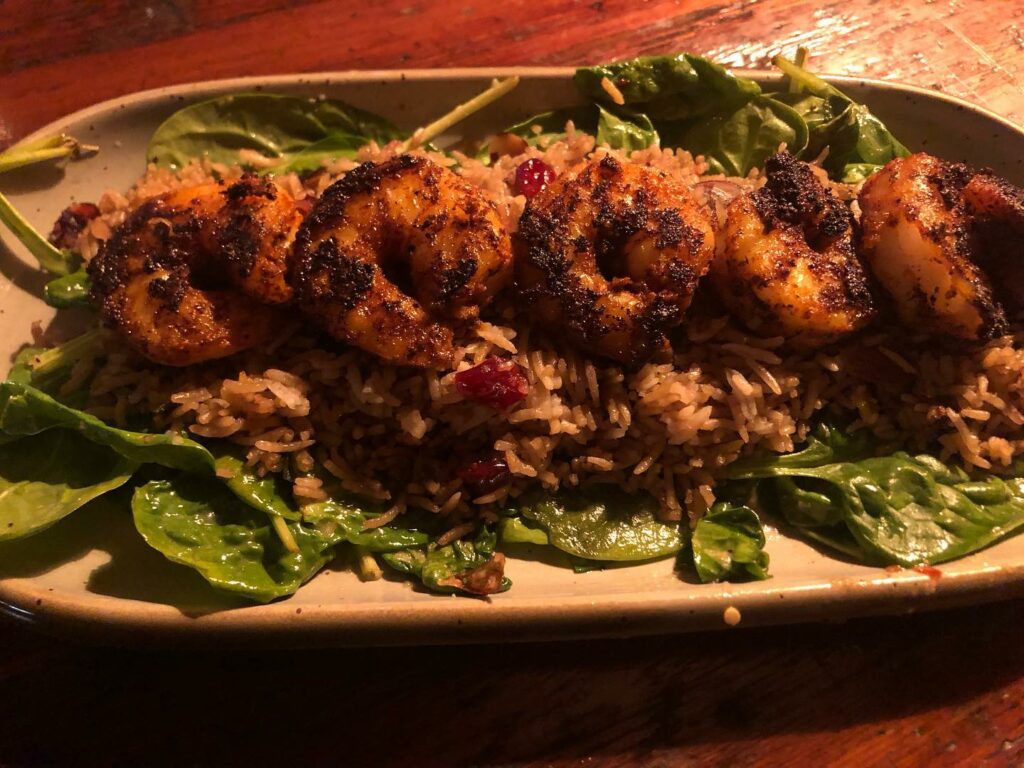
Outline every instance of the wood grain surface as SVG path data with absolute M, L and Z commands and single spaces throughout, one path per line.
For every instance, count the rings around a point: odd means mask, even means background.
M 90 648 L 41 636 L 10 621 L 0 626 L 0 765 L 548 765 L 555 766 L 1024 765 L 1024 604 L 1018 601 L 914 617 L 637 640 L 456 648 L 295 652 L 145 652 Z M 772 54 L 805 45 L 819 71 L 897 79 L 963 96 L 1019 121 L 1024 120 L 1024 2 L 1005 0 L 767 0 L 476 2 L 389 0 L 356 3 L 301 0 L 106 0 L 0 0 L 0 145 L 54 118 L 103 99 L 146 88 L 201 79 L 293 71 L 523 64 L 572 64 L 645 53 L 693 50 L 733 65 L 763 66 Z

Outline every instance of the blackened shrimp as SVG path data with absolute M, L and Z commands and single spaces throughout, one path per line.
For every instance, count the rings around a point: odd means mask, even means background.
M 866 181 L 859 197 L 862 230 L 861 251 L 873 275 L 892 299 L 897 315 L 906 326 L 966 340 L 988 339 L 1006 331 L 1005 314 L 994 298 L 991 283 L 976 262 L 976 249 L 970 214 L 963 201 L 963 188 L 974 174 L 967 166 L 951 164 L 929 155 L 917 154 L 893 160 Z
M 1024 315 L 1024 190 L 994 176 L 988 172 L 974 174 L 963 188 L 963 199 L 971 221 L 975 259 L 990 278 L 996 297 L 1003 305 L 1008 314 L 1016 319 Z
M 711 269 L 712 281 L 724 305 L 753 331 L 767 335 L 781 335 L 802 346 L 815 346 L 836 340 L 865 326 L 876 314 L 864 269 L 854 250 L 853 218 L 848 208 L 820 183 L 809 167 L 784 151 L 769 158 L 766 163 L 767 182 L 760 190 L 736 198 L 729 207 L 724 225 L 718 236 L 718 253 Z
M 551 333 L 562 334 L 583 349 L 630 366 L 641 363 L 666 344 L 668 331 L 682 322 L 700 278 L 706 273 L 714 253 L 714 233 L 708 216 L 689 191 L 660 172 L 605 156 L 566 172 L 530 201 L 521 219 L 516 238 L 516 285 L 530 319 Z
M 303 219 L 303 213 L 289 193 L 269 180 L 247 175 L 222 190 L 204 227 L 204 235 L 209 252 L 222 263 L 231 284 L 250 297 L 267 304 L 285 304 L 293 299 L 293 291 L 286 278 L 288 262 L 296 234 Z
M 308 215 L 296 239 L 292 279 L 300 309 L 329 334 L 394 363 L 425 367 L 446 367 L 453 361 L 453 326 L 472 321 L 510 277 L 512 245 L 493 205 L 474 187 L 453 172 L 423 158 L 404 155 L 379 164 L 365 163 L 325 190 Z
M 93 300 L 98 304 L 102 318 L 122 335 L 129 346 L 156 363 L 184 366 L 230 355 L 269 340 L 282 322 L 279 313 L 235 289 L 221 254 L 210 246 L 218 240 L 213 223 L 224 206 L 224 187 L 216 183 L 179 190 L 145 202 L 127 217 L 89 265 Z

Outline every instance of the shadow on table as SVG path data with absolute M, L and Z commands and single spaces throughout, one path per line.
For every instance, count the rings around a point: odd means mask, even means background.
M 852 730 L 866 738 L 887 727 L 906 730 L 906 740 L 927 740 L 939 752 L 971 726 L 983 730 L 999 749 L 998 733 L 978 719 L 976 699 L 1024 676 L 1024 612 L 1019 601 L 899 619 L 865 619 L 844 624 L 757 629 L 688 636 L 546 644 L 406 649 L 352 649 L 276 652 L 151 652 L 79 648 L 11 630 L 0 642 L 7 658 L 20 659 L 30 647 L 37 666 L 22 664 L 0 688 L 0 715 L 6 725 L 0 751 L 11 762 L 81 763 L 86 755 L 103 764 L 192 765 L 504 765 L 536 762 L 547 765 L 669 765 L 683 755 L 698 762 L 783 764 L 787 748 L 798 761 L 805 746 L 795 735 L 821 733 L 815 744 L 842 751 L 819 760 L 843 758 L 853 739 L 834 740 L 829 733 Z M 62 723 L 60 737 L 54 738 L 54 722 Z

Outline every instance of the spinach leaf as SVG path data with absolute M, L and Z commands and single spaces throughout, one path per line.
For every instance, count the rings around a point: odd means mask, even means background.
M 787 76 L 790 93 L 813 95 L 825 104 L 820 111 L 824 119 L 813 123 L 809 154 L 815 156 L 826 146 L 830 150 L 822 165 L 833 178 L 854 179 L 877 169 L 894 158 L 906 156 L 909 151 L 866 106 L 856 103 L 837 88 L 783 57 L 777 56 L 772 61 Z
M 841 503 L 830 496 L 827 488 L 808 480 L 799 481 L 789 477 L 761 479 L 758 488 L 758 502 L 766 512 L 790 523 L 800 534 L 817 543 L 836 550 L 854 560 L 865 560 L 864 556 L 858 543 L 845 523 L 845 514 Z
M 870 176 L 882 168 L 884 164 L 862 163 L 850 163 L 843 166 L 842 174 L 839 180 L 845 183 L 858 183 L 864 181 Z
M 735 77 L 722 67 L 700 56 L 683 53 L 672 56 L 644 56 L 624 61 L 578 69 L 574 77 L 575 84 L 582 94 L 598 102 L 609 103 L 613 100 L 602 84 L 605 78 L 622 94 L 625 104 L 643 112 L 654 121 L 687 119 L 720 108 L 724 102 L 743 103 L 762 92 L 756 83 L 748 79 Z
M 322 167 L 324 162 L 341 157 L 353 158 L 359 148 L 368 143 L 366 138 L 345 133 L 335 133 L 327 135 L 323 138 L 292 154 L 286 162 L 273 167 L 272 172 L 276 174 L 285 174 L 291 172 L 304 173 L 316 170 Z
M 613 561 L 632 561 L 647 560 L 671 555 L 682 548 L 683 540 L 678 526 L 661 522 L 656 516 L 659 505 L 653 497 L 642 493 L 627 493 L 609 486 L 584 493 L 565 493 L 540 499 L 527 499 L 520 502 L 519 511 L 523 517 L 545 530 L 552 545 L 572 555 L 592 560 Z
M 575 556 L 576 555 L 567 555 L 570 566 L 575 574 L 581 574 L 596 571 L 604 570 L 612 563 L 608 561 L 588 559 Z
M 157 130 L 150 141 L 146 157 L 161 166 L 182 167 L 195 158 L 206 157 L 213 161 L 231 164 L 240 163 L 239 150 L 254 150 L 266 158 L 279 159 L 288 170 L 311 170 L 325 157 L 353 157 L 356 148 L 372 140 L 382 144 L 404 136 L 395 127 L 381 117 L 334 100 L 321 100 L 274 94 L 249 93 L 224 96 L 190 105 L 174 113 Z
M 53 430 L 0 444 L 0 540 L 19 538 L 36 533 L 52 525 L 92 500 L 126 483 L 138 465 L 113 451 L 96 447 L 77 433 L 65 430 Z
M 370 552 L 379 553 L 397 551 L 405 548 L 423 545 L 430 541 L 430 534 L 424 531 L 413 528 L 405 528 L 398 524 L 363 530 L 361 526 L 362 518 L 359 529 L 348 534 L 346 538 L 349 542 Z
M 556 110 L 536 115 L 506 129 L 505 132 L 521 137 L 533 146 L 564 139 L 567 122 L 572 121 L 575 129 L 595 135 L 599 144 L 606 144 L 615 149 L 630 151 L 646 148 L 659 143 L 658 134 L 647 115 L 626 109 L 593 104 L 579 107 Z
M 738 105 L 731 104 L 719 111 L 706 115 L 691 123 L 679 143 L 693 154 L 703 154 L 708 161 L 712 172 L 735 176 L 745 176 L 751 169 L 763 167 L 764 161 L 778 151 L 780 144 L 785 143 L 790 152 L 799 156 L 807 146 L 808 132 L 806 123 L 792 107 L 765 96 L 757 96 L 749 101 Z
M 85 270 L 80 269 L 76 271 L 50 281 L 44 286 L 44 299 L 50 306 L 60 309 L 79 307 L 91 307 L 90 299 L 91 281 Z
M 214 459 L 207 449 L 195 442 L 179 435 L 153 434 L 122 430 L 106 424 L 94 416 L 63 404 L 39 389 L 17 381 L 0 382 L 0 433 L 23 436 L 34 435 L 56 428 L 72 430 L 91 441 L 110 448 L 133 462 L 157 464 L 199 474 L 212 474 L 214 470 Z
M 8 375 L 8 380 L 31 386 L 59 399 L 67 405 L 75 405 L 86 399 L 84 390 L 63 394 L 59 393 L 61 386 L 66 380 L 73 366 L 85 356 L 95 354 L 101 350 L 106 334 L 101 328 L 96 328 L 70 340 L 61 345 L 52 348 L 26 347 L 20 350 L 15 357 Z
M 526 140 L 528 144 L 533 145 L 564 139 L 566 123 L 571 120 L 577 130 L 592 133 L 596 131 L 598 114 L 597 107 L 593 104 L 582 106 L 555 110 L 538 114 L 509 127 L 504 132 L 518 136 Z
M 639 125 L 639 116 L 646 117 L 663 147 L 679 147 L 708 158 L 710 172 L 741 176 L 760 166 L 783 142 L 793 154 L 806 160 L 815 158 L 828 148 L 824 166 L 832 178 L 857 182 L 893 158 L 905 155 L 908 151 L 867 108 L 797 65 L 778 57 L 775 62 L 789 77 L 789 90 L 779 93 L 766 93 L 752 80 L 734 76 L 718 64 L 698 56 L 684 53 L 673 56 L 648 56 L 577 70 L 574 80 L 581 94 L 620 118 Z M 604 85 L 605 78 L 621 95 L 623 104 L 616 104 Z M 597 130 L 589 121 L 576 123 L 585 131 Z M 564 111 L 546 114 L 553 122 L 564 117 Z M 550 129 L 561 132 L 561 125 Z
M 234 447 L 220 445 L 214 449 L 216 454 L 215 467 L 217 475 L 234 495 L 255 509 L 293 521 L 300 520 L 302 516 L 294 504 L 290 502 L 291 496 L 288 482 L 278 473 L 269 473 L 261 477 L 236 453 Z
M 545 531 L 528 520 L 516 516 L 502 518 L 499 523 L 498 534 L 500 542 L 510 544 L 526 544 L 546 546 L 550 545 L 550 539 Z
M 431 538 L 429 533 L 414 526 L 420 522 L 412 515 L 404 515 L 392 525 L 364 530 L 363 523 L 381 513 L 379 506 L 353 495 L 332 490 L 331 499 L 306 505 L 300 510 L 293 499 L 289 483 L 279 474 L 271 473 L 261 477 L 248 466 L 232 447 L 220 446 L 215 448 L 217 473 L 232 493 L 255 509 L 292 521 L 302 521 L 313 525 L 321 535 L 334 543 L 347 542 L 373 552 L 388 552 L 427 544 Z
M 33 376 L 32 361 L 41 353 L 46 349 L 42 347 L 25 346 L 15 356 L 13 360 L 11 369 L 8 373 L 8 380 L 28 385 L 33 384 Z
M 500 542 L 504 544 L 525 544 L 551 547 L 551 541 L 544 529 L 527 519 L 518 516 L 502 518 L 499 524 L 498 532 Z M 607 561 L 584 558 L 558 550 L 576 574 L 581 574 L 596 570 L 603 570 L 611 563 Z
M 871 434 L 866 430 L 859 430 L 851 433 L 842 426 L 823 421 L 815 425 L 808 436 L 806 444 L 801 450 L 786 454 L 767 453 L 735 462 L 728 467 L 727 473 L 729 480 L 758 479 L 769 475 L 774 471 L 781 469 L 811 468 L 839 461 L 856 461 L 875 455 L 876 449 Z
M 135 525 L 147 543 L 173 562 L 194 568 L 213 586 L 262 602 L 292 594 L 332 558 L 331 542 L 312 528 L 294 522 L 287 525 L 300 551 L 289 552 L 272 529 L 268 517 L 244 503 L 214 480 L 180 474 L 172 480 L 156 480 L 139 487 L 132 498 L 132 511 Z
M 364 530 L 363 523 L 383 512 L 377 505 L 351 495 L 333 493 L 330 500 L 306 505 L 302 511 L 303 519 L 317 525 L 321 532 L 340 541 L 346 541 L 373 553 L 390 552 L 425 545 L 431 541 L 431 534 L 421 526 L 421 521 L 410 513 L 405 513 L 393 524 Z
M 659 138 L 649 118 L 642 114 L 633 114 L 628 117 L 622 117 L 598 105 L 599 114 L 596 131 L 596 140 L 599 145 L 603 144 L 613 148 L 628 151 L 640 150 L 658 144 Z
M 436 592 L 454 594 L 487 595 L 508 590 L 511 586 L 510 580 L 504 576 L 504 555 L 494 552 L 497 536 L 491 529 L 483 527 L 472 541 L 460 540 L 442 547 L 435 544 L 383 554 L 382 558 L 386 564 L 401 573 L 415 577 L 427 588 Z
M 698 520 L 693 530 L 690 542 L 693 562 L 700 580 L 704 583 L 768 578 L 769 555 L 764 551 L 765 537 L 759 518 L 750 507 L 716 503 L 705 516 Z
M 958 468 L 948 467 L 932 457 L 895 452 L 890 455 L 861 457 L 864 441 L 840 439 L 834 430 L 827 441 L 817 436 L 805 450 L 791 455 L 733 467 L 730 476 L 759 479 L 757 497 L 766 511 L 781 516 L 798 531 L 819 542 L 864 562 L 906 566 L 941 563 L 978 551 L 1024 526 L 1024 480 L 991 477 L 975 480 Z

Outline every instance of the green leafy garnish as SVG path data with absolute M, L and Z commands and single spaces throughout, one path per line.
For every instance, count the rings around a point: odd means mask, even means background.
M 563 109 L 540 114 L 508 128 L 504 131 L 520 137 L 532 145 L 542 144 L 564 139 L 566 123 L 571 121 L 577 130 L 594 134 L 599 144 L 604 144 L 612 148 L 630 151 L 642 149 L 659 144 L 659 135 L 646 115 L 621 108 L 593 104 L 576 108 Z
M 611 561 L 642 561 L 668 556 L 678 552 L 684 544 L 678 525 L 664 523 L 657 519 L 659 503 L 646 493 L 630 494 L 609 486 L 580 493 L 564 493 L 544 498 L 527 499 L 519 503 L 518 510 L 525 519 L 546 532 L 551 545 L 572 555 L 590 560 Z
M 60 309 L 91 306 L 90 298 L 91 280 L 85 270 L 80 269 L 74 272 L 57 278 L 47 283 L 44 288 L 44 299 L 50 306 Z
M 147 543 L 173 562 L 192 567 L 214 586 L 262 602 L 292 594 L 332 558 L 331 542 L 314 528 L 293 522 L 287 525 L 298 550 L 289 551 L 272 529 L 270 518 L 247 505 L 214 480 L 182 475 L 170 480 L 150 481 L 136 490 L 132 500 L 132 512 L 136 527 Z
M 53 430 L 0 444 L 0 540 L 14 539 L 36 533 L 52 525 L 94 499 L 127 483 L 137 465 L 112 450 L 97 447 L 75 432 L 64 430 Z
M 484 595 L 507 591 L 511 585 L 510 580 L 503 576 L 504 557 L 494 552 L 497 536 L 491 529 L 483 527 L 473 540 L 460 540 L 444 546 L 434 544 L 382 554 L 382 558 L 387 565 L 401 573 L 415 577 L 428 589 L 435 592 Z
M 60 394 L 60 389 L 74 365 L 84 357 L 97 354 L 101 350 L 105 337 L 105 331 L 100 328 L 94 328 L 58 346 L 50 348 L 26 347 L 19 351 L 8 374 L 8 381 L 32 386 L 52 396 L 59 396 L 60 400 L 66 404 L 77 405 L 79 401 L 84 401 L 85 393 L 82 389 L 72 393 Z
M 764 92 L 756 82 L 737 76 L 703 57 L 685 53 L 672 56 L 646 56 L 577 70 L 574 80 L 581 94 L 592 102 L 587 105 L 544 113 L 506 129 L 532 143 L 562 138 L 566 121 L 571 118 L 578 129 L 595 134 L 599 143 L 628 151 L 659 143 L 663 147 L 684 149 L 705 156 L 711 172 L 742 176 L 759 167 L 783 145 L 801 159 L 814 160 L 828 147 L 825 167 L 835 179 L 858 181 L 889 160 L 907 153 L 906 148 L 864 107 L 797 65 L 780 58 L 776 63 L 787 73 L 789 88 L 782 92 Z M 539 134 L 532 131 L 534 125 L 542 126 Z
M 835 428 L 817 431 L 805 449 L 789 455 L 739 463 L 729 470 L 732 477 L 758 479 L 757 496 L 762 508 L 785 519 L 797 531 L 818 542 L 864 562 L 883 565 L 893 564 L 907 567 L 945 562 L 978 551 L 1024 526 L 1024 480 L 989 477 L 974 480 L 959 468 L 949 467 L 929 455 L 912 456 L 902 451 L 883 456 L 864 456 L 866 440 L 846 438 Z
M 685 131 L 679 138 L 679 143 L 693 153 L 704 155 L 709 163 L 711 172 L 744 177 L 751 169 L 763 167 L 765 161 L 784 144 L 790 152 L 798 156 L 806 148 L 808 140 L 807 126 L 799 114 L 789 106 L 765 96 L 757 96 L 741 105 L 727 105 L 724 109 L 703 116 L 693 124 L 686 124 Z
M 550 546 L 550 539 L 545 531 L 530 521 L 521 517 L 516 516 L 502 518 L 499 523 L 498 530 L 499 541 L 504 544 L 526 544 L 542 546 Z
M 354 157 L 356 149 L 372 141 L 383 144 L 403 136 L 392 124 L 378 116 L 336 100 L 324 100 L 274 94 L 249 93 L 223 96 L 194 104 L 177 111 L 158 127 L 149 144 L 146 158 L 162 166 L 182 168 L 192 160 L 205 157 L 214 162 L 239 164 L 241 150 L 251 150 L 270 160 L 277 160 L 282 168 L 297 172 L 315 170 L 325 158 Z
M 599 145 L 606 145 L 613 148 L 628 151 L 640 150 L 658 144 L 659 138 L 649 118 L 642 114 L 636 114 L 620 116 L 599 105 L 599 114 L 596 130 L 596 140 Z
M 287 480 L 279 473 L 268 473 L 262 477 L 254 470 L 246 465 L 244 461 L 235 451 L 235 446 L 217 446 L 215 464 L 217 474 L 232 493 L 255 509 L 292 521 L 300 520 L 302 516 L 294 504 L 289 502 L 291 494 Z
M 92 415 L 65 405 L 35 387 L 16 381 L 0 382 L 0 432 L 10 435 L 25 436 L 38 434 L 53 429 L 66 429 L 74 431 L 90 441 L 110 448 L 136 464 L 151 463 L 200 474 L 213 474 L 215 461 L 208 450 L 201 445 L 180 435 L 152 434 L 119 429 L 109 425 Z
M 822 165 L 832 177 L 849 182 L 862 180 L 892 159 L 908 155 L 909 151 L 866 106 L 856 103 L 841 91 L 797 64 L 777 55 L 772 61 L 787 76 L 790 93 L 795 93 L 811 129 L 808 156 L 818 156 L 827 147 L 829 152 Z
M 758 516 L 750 507 L 717 502 L 705 516 L 698 520 L 692 532 L 690 544 L 694 566 L 701 581 L 705 583 L 725 581 L 760 580 L 768 578 L 769 555 L 764 551 L 765 536 Z
M 761 93 L 760 86 L 748 79 L 735 77 L 724 68 L 700 56 L 684 53 L 671 56 L 643 56 L 623 61 L 578 69 L 574 76 L 574 82 L 582 94 L 605 105 L 615 103 L 603 84 L 605 78 L 622 95 L 625 105 L 644 113 L 657 122 L 664 120 L 679 121 L 718 110 L 723 104 L 745 102 Z
M 563 139 L 567 122 L 571 121 L 578 130 L 592 133 L 596 131 L 598 114 L 597 106 L 592 104 L 583 106 L 556 110 L 538 114 L 505 129 L 505 133 L 510 133 L 522 138 L 533 146 Z

